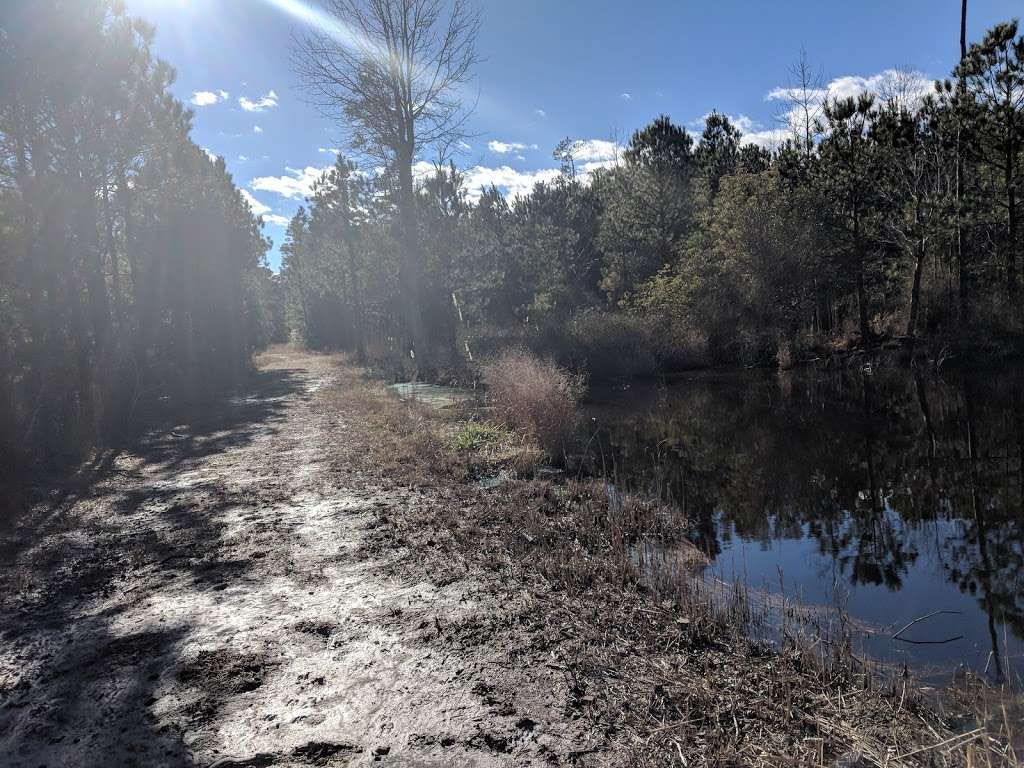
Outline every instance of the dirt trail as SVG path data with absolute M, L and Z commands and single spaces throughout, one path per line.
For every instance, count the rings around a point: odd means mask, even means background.
M 266 356 L 249 395 L 233 399 L 198 424 L 153 433 L 135 449 L 111 456 L 79 490 L 41 505 L 0 549 L 0 764 L 5 766 L 416 765 L 567 765 L 592 750 L 587 736 L 561 721 L 558 686 L 530 663 L 506 669 L 510 654 L 491 637 L 447 642 L 444 627 L 494 621 L 515 608 L 467 576 L 440 587 L 395 575 L 392 560 L 409 553 L 368 554 L 362 546 L 381 508 L 400 515 L 407 504 L 443 503 L 437 499 L 340 471 L 329 461 L 330 446 L 351 436 L 345 421 L 325 408 L 318 392 L 331 384 L 333 364 L 329 358 L 293 353 Z

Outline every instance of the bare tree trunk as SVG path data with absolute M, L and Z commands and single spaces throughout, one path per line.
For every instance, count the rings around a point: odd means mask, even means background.
M 1015 160 L 1015 148 L 1011 142 L 1007 160 L 1006 176 L 1008 212 L 1008 240 L 1005 260 L 1006 264 L 1007 296 L 1011 303 L 1016 299 L 1017 287 L 1016 255 L 1017 245 L 1017 205 L 1013 164 Z
M 960 34 L 960 58 L 962 62 L 965 59 L 967 54 L 966 33 L 967 15 L 967 10 L 968 0 L 962 0 Z
M 421 282 L 421 269 L 417 236 L 417 224 L 414 183 L 412 172 L 412 145 L 404 149 L 398 160 L 399 183 L 398 201 L 401 256 L 401 271 L 399 283 L 402 289 L 403 314 L 410 348 L 420 361 L 427 352 L 423 330 L 423 322 L 420 304 Z
M 923 268 L 926 256 L 926 250 L 924 238 L 919 241 L 917 250 L 911 295 L 911 299 L 908 324 L 907 329 L 907 335 L 913 338 L 916 334 L 918 322 L 920 299 L 920 290 L 922 278 Z

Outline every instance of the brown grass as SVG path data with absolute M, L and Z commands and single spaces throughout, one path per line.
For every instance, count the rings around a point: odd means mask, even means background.
M 513 349 L 505 352 L 483 365 L 482 372 L 488 400 L 498 420 L 521 435 L 526 440 L 534 442 L 555 462 L 561 459 L 577 424 L 577 405 L 584 388 L 580 379 L 549 360 L 544 360 L 524 349 Z

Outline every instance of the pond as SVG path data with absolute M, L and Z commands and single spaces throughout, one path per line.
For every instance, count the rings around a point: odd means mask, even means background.
M 962 664 L 996 682 L 1020 682 L 1024 658 L 1024 371 L 929 373 L 876 363 L 837 370 L 809 368 L 791 372 L 751 371 L 697 374 L 662 383 L 639 383 L 592 389 L 585 424 L 590 468 L 624 490 L 655 496 L 678 508 L 690 522 L 693 542 L 711 558 L 705 578 L 745 581 L 751 589 L 850 615 L 861 649 L 879 661 L 904 663 L 922 679 L 940 681 Z

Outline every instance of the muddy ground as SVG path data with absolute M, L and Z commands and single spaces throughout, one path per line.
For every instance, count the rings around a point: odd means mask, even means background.
M 341 766 L 370 764 L 472 766 L 572 764 L 603 749 L 605 737 L 567 707 L 568 680 L 546 654 L 528 642 L 528 597 L 482 585 L 467 567 L 442 579 L 429 579 L 407 563 L 417 557 L 402 541 L 377 536 L 382 518 L 449 501 L 440 490 L 411 488 L 343 458 L 358 457 L 368 436 L 327 407 L 322 394 L 331 388 L 337 361 L 298 352 L 263 356 L 249 392 L 228 401 L 200 422 L 154 432 L 132 449 L 103 456 L 67 490 L 35 488 L 44 497 L 3 541 L 0 573 L 0 766 Z

